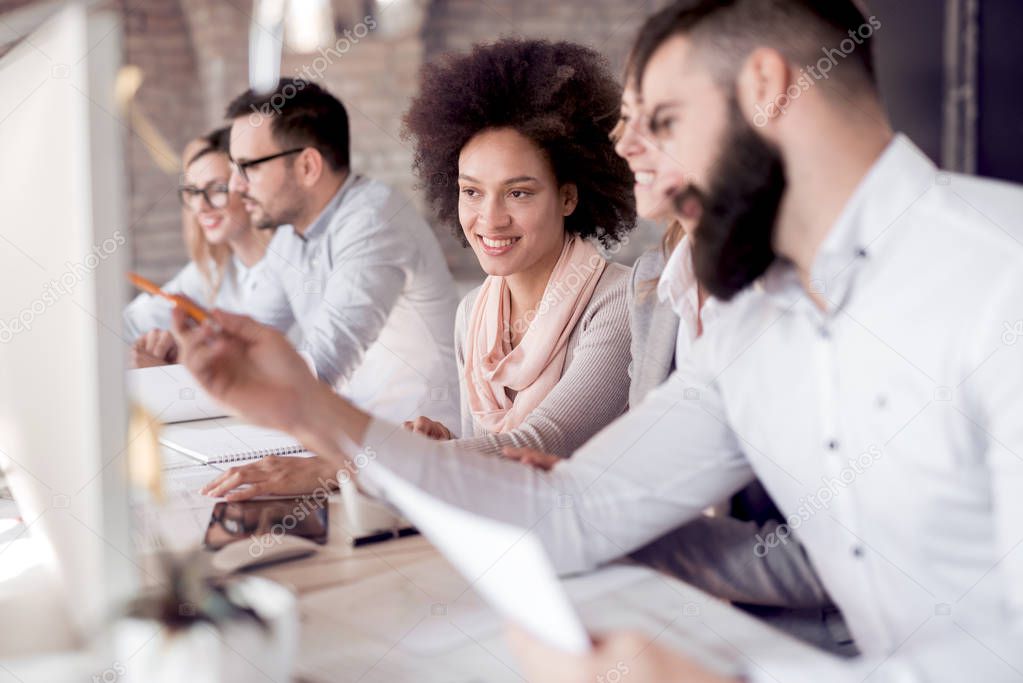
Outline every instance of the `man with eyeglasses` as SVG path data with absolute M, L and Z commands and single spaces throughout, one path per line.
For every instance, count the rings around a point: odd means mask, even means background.
M 244 92 L 228 106 L 226 116 L 231 122 L 231 191 L 239 194 L 256 227 L 277 230 L 266 256 L 268 279 L 285 294 L 286 304 L 264 296 L 250 315 L 283 331 L 296 323 L 302 336 L 301 347 L 319 377 L 358 404 L 401 421 L 423 413 L 457 423 L 457 383 L 452 334 L 458 296 L 437 239 L 410 201 L 388 186 L 355 173 L 350 168 L 348 115 L 342 102 L 311 81 L 284 78 L 273 93 Z
M 286 305 L 283 292 L 266 285 L 264 256 L 273 234 L 254 227 L 239 195 L 230 193 L 229 127 L 224 126 L 188 143 L 182 153 L 182 174 L 178 194 L 182 207 L 182 225 L 189 261 L 172 279 L 163 284 L 165 291 L 186 295 L 201 305 L 239 312 L 251 312 L 255 300 L 272 307 Z M 177 359 L 177 348 L 169 332 L 171 305 L 165 299 L 141 292 L 123 311 L 125 339 L 131 343 L 130 363 L 134 367 L 147 367 L 174 363 Z

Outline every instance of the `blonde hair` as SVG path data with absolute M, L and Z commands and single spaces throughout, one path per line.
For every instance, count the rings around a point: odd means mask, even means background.
M 213 245 L 206 238 L 194 212 L 186 206 L 182 206 L 182 232 L 190 260 L 195 264 L 206 285 L 207 299 L 203 304 L 211 305 L 220 289 L 227 263 L 231 255 L 230 247 L 226 244 Z M 205 137 L 191 140 L 185 147 L 182 156 L 182 173 L 200 157 L 215 150 Z
M 194 213 L 182 205 L 182 226 L 183 236 L 190 259 L 196 266 L 207 287 L 208 299 L 204 304 L 212 306 L 223 283 L 227 265 L 232 255 L 231 247 L 227 244 L 213 244 L 208 241 Z M 221 154 L 226 157 L 229 153 L 228 146 L 230 128 L 224 127 L 192 140 L 185 146 L 182 156 L 182 172 L 208 154 Z M 257 230 L 260 239 L 268 244 L 273 234 Z

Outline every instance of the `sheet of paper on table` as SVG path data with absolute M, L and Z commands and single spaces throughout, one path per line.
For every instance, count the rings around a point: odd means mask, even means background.
M 565 594 L 540 542 L 530 531 L 469 513 L 433 497 L 400 478 L 376 461 L 363 472 L 379 489 L 388 502 L 398 508 L 465 577 L 476 591 L 500 614 L 540 639 L 567 652 L 582 653 L 590 649 L 590 639 Z
M 128 370 L 126 381 L 130 397 L 142 406 L 159 421 L 166 424 L 177 422 L 215 418 L 228 415 L 224 409 L 213 401 L 184 367 L 180 365 L 167 365 Z

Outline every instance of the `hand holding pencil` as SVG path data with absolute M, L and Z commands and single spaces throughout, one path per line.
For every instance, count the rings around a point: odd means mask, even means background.
M 147 279 L 133 272 L 129 272 L 128 277 L 133 285 L 150 294 L 161 297 L 171 302 L 176 307 L 184 310 L 186 314 L 198 323 L 203 323 L 210 317 L 207 312 L 184 295 L 167 293 L 154 283 Z

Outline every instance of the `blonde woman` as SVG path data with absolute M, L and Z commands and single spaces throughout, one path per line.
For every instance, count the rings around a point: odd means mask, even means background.
M 182 205 L 183 234 L 191 260 L 174 278 L 164 285 L 165 291 L 184 294 L 203 305 L 238 312 L 247 312 L 246 301 L 260 293 L 260 267 L 273 232 L 259 230 L 252 226 L 240 195 L 229 191 L 229 128 L 221 128 L 189 143 L 183 153 L 183 181 L 177 192 Z M 168 330 L 170 323 L 170 305 L 160 298 L 142 293 L 128 305 L 124 312 L 125 331 L 134 342 L 132 349 L 132 364 L 137 367 L 174 363 L 178 352 Z

